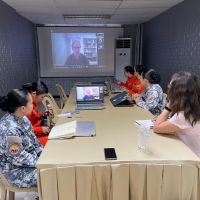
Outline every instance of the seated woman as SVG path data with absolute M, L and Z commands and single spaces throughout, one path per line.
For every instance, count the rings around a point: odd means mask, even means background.
M 144 65 L 138 65 L 135 67 L 134 68 L 135 73 L 134 73 L 137 78 L 140 79 L 140 77 L 142 74 L 143 73 L 147 71 L 148 71 Z
M 139 95 L 137 94 L 132 95 L 132 98 L 136 103 L 139 106 L 150 111 L 153 115 L 159 115 L 162 111 L 164 108 L 166 104 L 166 100 L 163 94 L 163 90 L 162 89 L 158 84 L 160 81 L 160 76 L 155 70 L 151 69 L 147 71 L 145 71 L 143 72 L 140 77 L 140 80 L 144 88 L 144 92 Z
M 42 103 L 42 101 L 47 93 L 48 93 L 48 89 L 46 85 L 42 81 L 38 81 L 38 82 L 24 84 L 23 87 L 23 88 L 28 90 L 30 92 L 33 99 L 33 109 L 31 113 L 27 116 L 29 120 L 30 120 L 34 130 L 34 132 L 40 142 L 43 146 L 45 145 L 48 139 L 48 133 L 50 132 L 50 128 L 46 125 L 41 124 L 41 121 L 42 117 L 46 111 L 41 113 L 38 110 L 38 106 L 41 101 Z
M 135 73 L 134 69 L 130 66 L 126 66 L 124 69 L 124 74 L 126 78 L 127 76 L 127 81 L 125 83 L 120 81 L 118 83 L 119 86 L 124 88 L 129 94 L 139 93 L 140 94 L 144 90 L 142 86 L 140 81 L 139 80 L 135 75 Z
M 37 185 L 37 171 L 35 167 L 37 161 L 39 157 L 42 150 L 42 147 L 38 141 L 33 131 L 32 126 L 30 122 L 26 116 L 32 112 L 33 107 L 32 98 L 30 94 L 26 90 L 18 89 L 14 89 L 9 92 L 6 96 L 0 98 L 0 107 L 2 110 L 8 112 L 1 118 L 0 123 L 0 169 L 1 173 L 5 176 L 11 185 L 21 188 L 27 188 L 32 187 Z
M 174 74 L 170 83 L 168 90 L 168 98 L 169 102 L 161 114 L 157 119 L 154 126 L 154 132 L 159 133 L 172 134 L 176 133 L 179 138 L 194 152 L 200 157 L 200 79 L 195 75 L 189 72 L 180 72 L 175 74 Z M 173 116 L 169 119 L 169 115 Z

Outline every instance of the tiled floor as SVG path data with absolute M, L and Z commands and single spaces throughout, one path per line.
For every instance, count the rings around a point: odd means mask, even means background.
M 31 196 L 30 192 L 29 194 L 22 192 L 24 193 L 20 192 L 19 193 L 15 193 L 15 200 L 33 200 L 34 198 L 28 197 L 26 196 Z M 0 185 L 0 196 L 1 198 L 1 194 L 2 188 L 0 183 Z M 8 200 L 8 196 L 7 199 Z

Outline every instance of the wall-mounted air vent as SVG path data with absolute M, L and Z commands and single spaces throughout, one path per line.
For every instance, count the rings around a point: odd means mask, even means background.
M 117 50 L 119 48 L 130 48 L 131 46 L 131 39 L 117 39 L 116 42 L 116 46 Z

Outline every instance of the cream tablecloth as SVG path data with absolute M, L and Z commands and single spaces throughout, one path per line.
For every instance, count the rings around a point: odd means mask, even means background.
M 66 118 L 59 118 L 58 125 L 73 120 L 94 120 L 96 123 L 96 137 L 82 137 L 63 140 L 50 140 L 45 147 L 40 158 L 37 163 L 38 175 L 38 185 L 41 200 L 132 200 L 179 200 L 195 200 L 199 199 L 199 167 L 200 159 L 186 146 L 174 136 L 164 136 L 153 133 L 150 154 L 146 154 L 137 149 L 138 125 L 133 122 L 137 119 L 151 119 L 152 115 L 148 112 L 136 106 L 127 108 L 120 108 L 112 107 L 108 97 L 105 99 L 106 109 L 102 110 L 89 110 L 81 111 L 80 114 L 74 115 L 72 119 Z M 106 161 L 104 155 L 104 149 L 110 147 L 115 148 L 118 160 L 114 161 Z M 66 105 L 62 111 L 72 111 L 75 107 L 75 96 L 73 91 L 70 96 Z

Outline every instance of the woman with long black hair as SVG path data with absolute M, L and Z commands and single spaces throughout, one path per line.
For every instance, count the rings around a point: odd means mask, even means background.
M 41 81 L 36 81 L 38 82 L 31 83 L 27 83 L 23 85 L 23 88 L 28 90 L 30 93 L 33 99 L 33 109 L 31 113 L 32 114 L 27 115 L 28 119 L 30 120 L 34 130 L 34 132 L 40 142 L 43 146 L 45 145 L 48 139 L 48 133 L 50 132 L 50 128 L 48 126 L 41 123 L 42 116 L 44 115 L 46 111 L 44 112 L 39 112 L 38 107 L 40 102 L 42 102 L 42 101 L 48 92 L 48 88 L 45 83 L 44 83 Z

